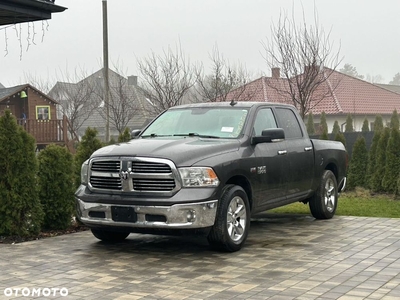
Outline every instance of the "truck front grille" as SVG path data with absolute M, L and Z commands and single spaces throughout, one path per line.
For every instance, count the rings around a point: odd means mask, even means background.
M 167 164 L 156 163 L 148 162 L 132 162 L 132 171 L 135 173 L 171 173 L 171 167 Z
M 125 192 L 152 193 L 171 193 L 180 188 L 176 167 L 171 161 L 164 159 L 133 157 L 124 157 L 119 159 L 109 158 L 95 158 L 91 161 L 89 174 L 90 178 L 90 188 L 94 190 L 103 191 Z

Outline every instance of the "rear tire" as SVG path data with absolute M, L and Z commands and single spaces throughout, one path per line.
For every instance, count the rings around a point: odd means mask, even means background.
M 122 241 L 126 239 L 130 233 L 128 232 L 124 232 L 108 231 L 100 229 L 96 229 L 92 228 L 91 231 L 94 236 L 98 239 L 107 242 L 118 242 Z
M 313 216 L 317 219 L 329 219 L 333 217 L 336 211 L 338 202 L 338 191 L 336 178 L 333 173 L 329 170 L 325 170 L 322 175 L 320 184 L 317 190 L 314 195 L 310 198 L 309 203 L 310 210 Z
M 250 207 L 248 198 L 246 192 L 240 186 L 234 185 L 229 185 L 225 190 L 219 202 L 219 204 L 215 222 L 208 236 L 208 240 L 211 246 L 218 249 L 230 252 L 232 252 L 240 250 L 246 241 L 248 235 L 250 224 Z

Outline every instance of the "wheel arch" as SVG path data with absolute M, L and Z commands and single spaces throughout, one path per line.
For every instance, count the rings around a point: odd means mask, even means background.
M 325 168 L 325 170 L 330 170 L 334 175 L 337 181 L 338 181 L 338 176 L 339 176 L 338 172 L 338 168 L 336 164 L 332 162 L 328 164 Z
M 237 185 L 243 188 L 243 189 L 246 193 L 249 201 L 250 207 L 250 211 L 252 211 L 253 202 L 252 195 L 252 188 L 250 182 L 245 176 L 241 175 L 237 175 L 233 176 L 226 181 L 225 186 L 230 185 L 230 184 Z

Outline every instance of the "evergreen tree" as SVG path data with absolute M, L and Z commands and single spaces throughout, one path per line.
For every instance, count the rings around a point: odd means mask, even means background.
M 55 145 L 49 145 L 38 154 L 39 167 L 39 171 L 38 175 L 39 179 L 40 195 L 40 200 L 43 206 L 44 216 L 43 227 L 49 229 L 62 230 L 68 228 L 71 224 L 72 218 L 74 211 L 74 192 L 73 181 L 74 177 L 73 168 L 73 158 L 71 153 L 66 148 Z
M 386 127 L 385 127 L 381 134 L 377 147 L 375 169 L 372 175 L 370 183 L 371 187 L 371 189 L 375 192 L 383 192 L 384 190 L 382 183 L 382 180 L 385 173 L 386 159 L 386 150 L 388 142 L 390 135 L 390 129 Z
M 38 196 L 37 166 L 37 162 L 35 154 L 35 139 L 20 127 L 8 109 L 0 119 L 0 235 L 11 235 L 26 236 L 39 233 L 43 214 Z
M 385 171 L 384 176 L 382 181 L 382 185 L 385 191 L 391 193 L 395 193 L 397 189 L 397 182 L 399 177 L 400 171 L 400 134 L 398 129 L 392 127 L 386 150 L 386 158 Z
M 353 124 L 353 120 L 350 114 L 348 114 L 346 120 L 345 132 L 352 132 L 354 131 Z
M 389 84 L 394 85 L 400 85 L 400 73 L 396 73 L 393 78 L 389 83 Z
M 339 133 L 340 131 L 340 127 L 337 120 L 335 120 L 332 131 L 332 134 L 336 134 L 335 135 Z
M 356 187 L 366 187 L 366 174 L 368 158 L 368 153 L 364 136 L 359 136 L 356 141 L 353 147 L 352 155 L 349 166 L 348 177 L 348 185 L 347 185 L 349 189 L 353 189 Z
M 328 133 L 328 127 L 326 119 L 326 115 L 324 111 L 321 113 L 320 124 L 322 134 L 324 132 Z
M 124 132 L 119 135 L 118 140 L 119 143 L 126 142 L 127 142 L 131 140 L 131 136 L 130 132 L 128 128 L 125 128 Z
M 380 138 L 382 134 L 382 130 L 378 131 L 380 130 L 374 132 L 374 134 L 368 155 L 368 162 L 366 178 L 367 186 L 368 188 L 372 189 L 372 178 L 374 171 L 375 173 L 375 169 L 377 158 L 377 149 Z
M 326 119 L 326 115 L 325 112 L 322 112 L 321 115 L 320 124 L 321 132 L 320 139 L 327 140 L 328 140 L 328 128 Z
M 307 131 L 309 135 L 313 135 L 315 134 L 315 130 L 313 116 L 311 111 L 308 115 L 307 126 Z
M 117 143 L 114 137 L 112 135 L 108 143 L 107 142 L 104 146 L 108 145 L 112 145 Z
M 371 131 L 369 129 L 369 123 L 367 118 L 365 118 L 363 124 L 362 128 L 362 132 L 367 132 Z
M 325 131 L 323 131 L 319 138 L 319 139 L 324 140 L 329 140 L 329 137 L 327 132 Z
M 341 142 L 346 148 L 346 140 L 344 134 L 340 132 L 338 132 L 335 136 L 334 140 L 337 141 Z
M 398 196 L 400 195 L 400 175 L 397 181 L 397 186 L 396 190 L 395 195 Z
M 383 131 L 384 126 L 383 125 L 383 120 L 381 115 L 377 115 L 374 122 L 374 132 L 378 132 L 379 130 L 379 132 Z
M 79 187 L 81 179 L 80 177 L 81 167 L 84 162 L 89 159 L 92 153 L 102 147 L 102 142 L 98 139 L 97 134 L 98 134 L 97 130 L 92 128 L 88 127 L 85 132 L 84 136 L 83 136 L 81 141 L 78 146 L 74 159 L 75 186 L 76 188 Z
M 395 109 L 392 114 L 390 124 L 390 128 L 395 128 L 393 129 L 399 130 L 399 119 L 398 114 L 396 109 Z

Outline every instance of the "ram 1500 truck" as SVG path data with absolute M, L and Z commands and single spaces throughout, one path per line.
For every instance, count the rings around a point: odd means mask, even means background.
M 317 219 L 328 219 L 333 217 L 337 207 L 339 193 L 346 185 L 347 154 L 341 142 L 310 139 L 303 122 L 295 107 L 281 104 L 261 102 L 231 102 L 182 105 L 170 108 L 161 114 L 142 130 L 132 131 L 132 141 L 104 147 L 94 152 L 81 168 L 81 185 L 75 193 L 78 219 L 89 227 L 96 238 L 106 241 L 119 241 L 125 239 L 131 232 L 152 233 L 194 233 L 201 232 L 206 235 L 211 246 L 227 251 L 237 251 L 243 246 L 248 235 L 251 216 L 264 211 L 298 201 L 309 204 L 312 215 Z

